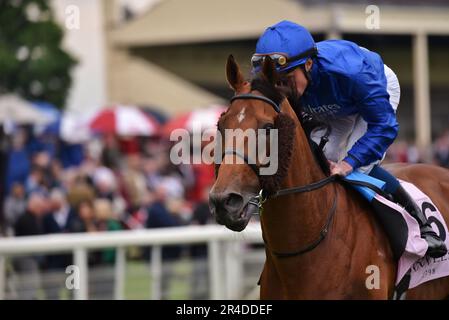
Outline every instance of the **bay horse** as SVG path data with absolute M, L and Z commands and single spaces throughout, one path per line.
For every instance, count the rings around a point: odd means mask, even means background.
M 226 67 L 227 81 L 235 93 L 229 107 L 218 122 L 218 130 L 237 129 L 275 128 L 279 130 L 279 171 L 273 176 L 261 177 L 254 169 L 254 165 L 249 165 L 246 156 L 229 150 L 223 152 L 223 161 L 243 157 L 245 163 L 225 161 L 216 167 L 216 180 L 211 190 L 209 199 L 211 211 L 218 222 L 235 231 L 243 231 L 251 217 L 251 206 L 256 198 L 260 203 L 259 191 L 263 188 L 273 192 L 298 187 L 301 192 L 289 193 L 268 199 L 264 205 L 260 219 L 263 237 L 265 242 L 266 259 L 260 279 L 260 299 L 392 299 L 397 267 L 387 237 L 369 205 L 358 193 L 335 180 L 331 181 L 328 175 L 317 162 L 302 125 L 290 103 L 276 86 L 278 79 L 273 63 L 267 57 L 258 81 L 249 82 L 245 80 L 236 61 L 230 55 Z M 396 165 L 386 168 L 399 178 L 413 183 L 431 198 L 446 220 L 449 221 L 449 171 L 436 166 L 420 164 L 416 165 Z M 430 281 L 407 292 L 407 299 L 443 299 L 449 297 L 449 277 Z M 367 266 L 378 266 L 380 284 L 378 288 L 368 289 L 366 282 L 368 275 Z M 230 141 L 223 141 L 225 147 Z

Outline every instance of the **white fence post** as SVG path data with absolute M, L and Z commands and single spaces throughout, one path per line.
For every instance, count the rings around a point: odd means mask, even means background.
M 126 261 L 126 248 L 122 247 L 118 247 L 116 250 L 115 267 L 115 279 L 114 296 L 115 300 L 124 300 L 125 284 Z
M 224 284 L 226 292 L 225 299 L 239 299 L 242 297 L 243 281 L 242 273 L 243 269 L 241 255 L 242 248 L 241 244 L 235 241 L 230 241 L 225 243 L 225 250 L 224 255 L 226 270 L 225 268 L 226 277 L 226 281 Z
M 80 276 L 79 283 L 80 285 L 78 289 L 75 289 L 74 296 L 76 300 L 88 300 L 88 269 L 87 256 L 87 252 L 85 248 L 79 247 L 74 250 L 74 263 L 79 269 L 79 278 Z
M 161 287 L 162 281 L 161 279 L 162 275 L 162 249 L 160 245 L 156 245 L 152 247 L 151 254 L 151 274 L 152 296 L 152 300 L 160 300 L 162 296 L 162 285 Z
M 220 268 L 220 248 L 218 240 L 212 240 L 208 242 L 208 260 L 209 270 L 210 296 L 211 299 L 217 300 L 222 298 L 220 290 L 220 286 L 221 278 L 222 274 Z
M 5 256 L 0 256 L 0 300 L 4 300 L 5 299 L 6 283 L 6 260 Z

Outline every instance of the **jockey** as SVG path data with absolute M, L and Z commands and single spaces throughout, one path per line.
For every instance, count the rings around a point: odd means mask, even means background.
M 396 138 L 399 127 L 396 116 L 396 112 L 400 97 L 400 88 L 398 80 L 394 72 L 384 64 L 380 56 L 352 42 L 341 40 L 328 40 L 316 43 L 307 29 L 290 21 L 282 21 L 266 29 L 257 42 L 256 50 L 251 60 L 254 72 L 260 70 L 264 57 L 269 55 L 275 63 L 277 69 L 297 91 L 303 110 L 330 126 L 329 139 L 323 150 L 330 163 L 331 173 L 346 176 L 354 170 L 367 174 L 386 182 L 385 190 L 419 222 L 422 237 L 427 241 L 429 247 L 427 253 L 430 257 L 440 257 L 448 253 L 445 244 L 433 230 L 422 211 L 396 178 L 378 165 L 383 159 L 387 149 Z M 318 144 L 325 131 L 322 127 L 312 130 L 311 137 Z

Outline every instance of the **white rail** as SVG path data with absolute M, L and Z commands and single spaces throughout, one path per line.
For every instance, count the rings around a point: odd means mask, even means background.
M 151 272 L 152 284 L 152 299 L 159 299 L 161 295 L 160 275 L 162 266 L 162 246 L 167 245 L 202 243 L 208 243 L 208 257 L 211 299 L 235 299 L 236 289 L 228 283 L 235 283 L 239 277 L 241 265 L 238 253 L 243 243 L 262 243 L 260 224 L 256 223 L 249 225 L 243 233 L 235 233 L 222 226 L 215 225 L 178 227 L 131 231 L 121 231 L 92 233 L 62 234 L 8 238 L 0 238 L 0 300 L 5 298 L 6 274 L 6 256 L 44 254 L 56 252 L 72 252 L 74 257 L 74 263 L 80 270 L 80 288 L 74 292 L 75 299 L 83 300 L 88 298 L 88 274 L 87 251 L 92 249 L 111 248 L 117 248 L 115 267 L 115 299 L 124 299 L 124 288 L 126 264 L 125 248 L 129 246 L 152 246 Z M 226 265 L 227 271 L 222 270 L 222 265 Z

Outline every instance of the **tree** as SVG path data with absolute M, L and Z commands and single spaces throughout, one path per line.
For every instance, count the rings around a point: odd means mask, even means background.
M 77 62 L 72 56 L 61 47 L 63 36 L 63 29 L 56 23 L 48 0 L 0 0 L 0 94 L 14 92 L 29 100 L 42 100 L 52 103 L 58 107 L 63 108 L 72 81 L 70 72 Z

